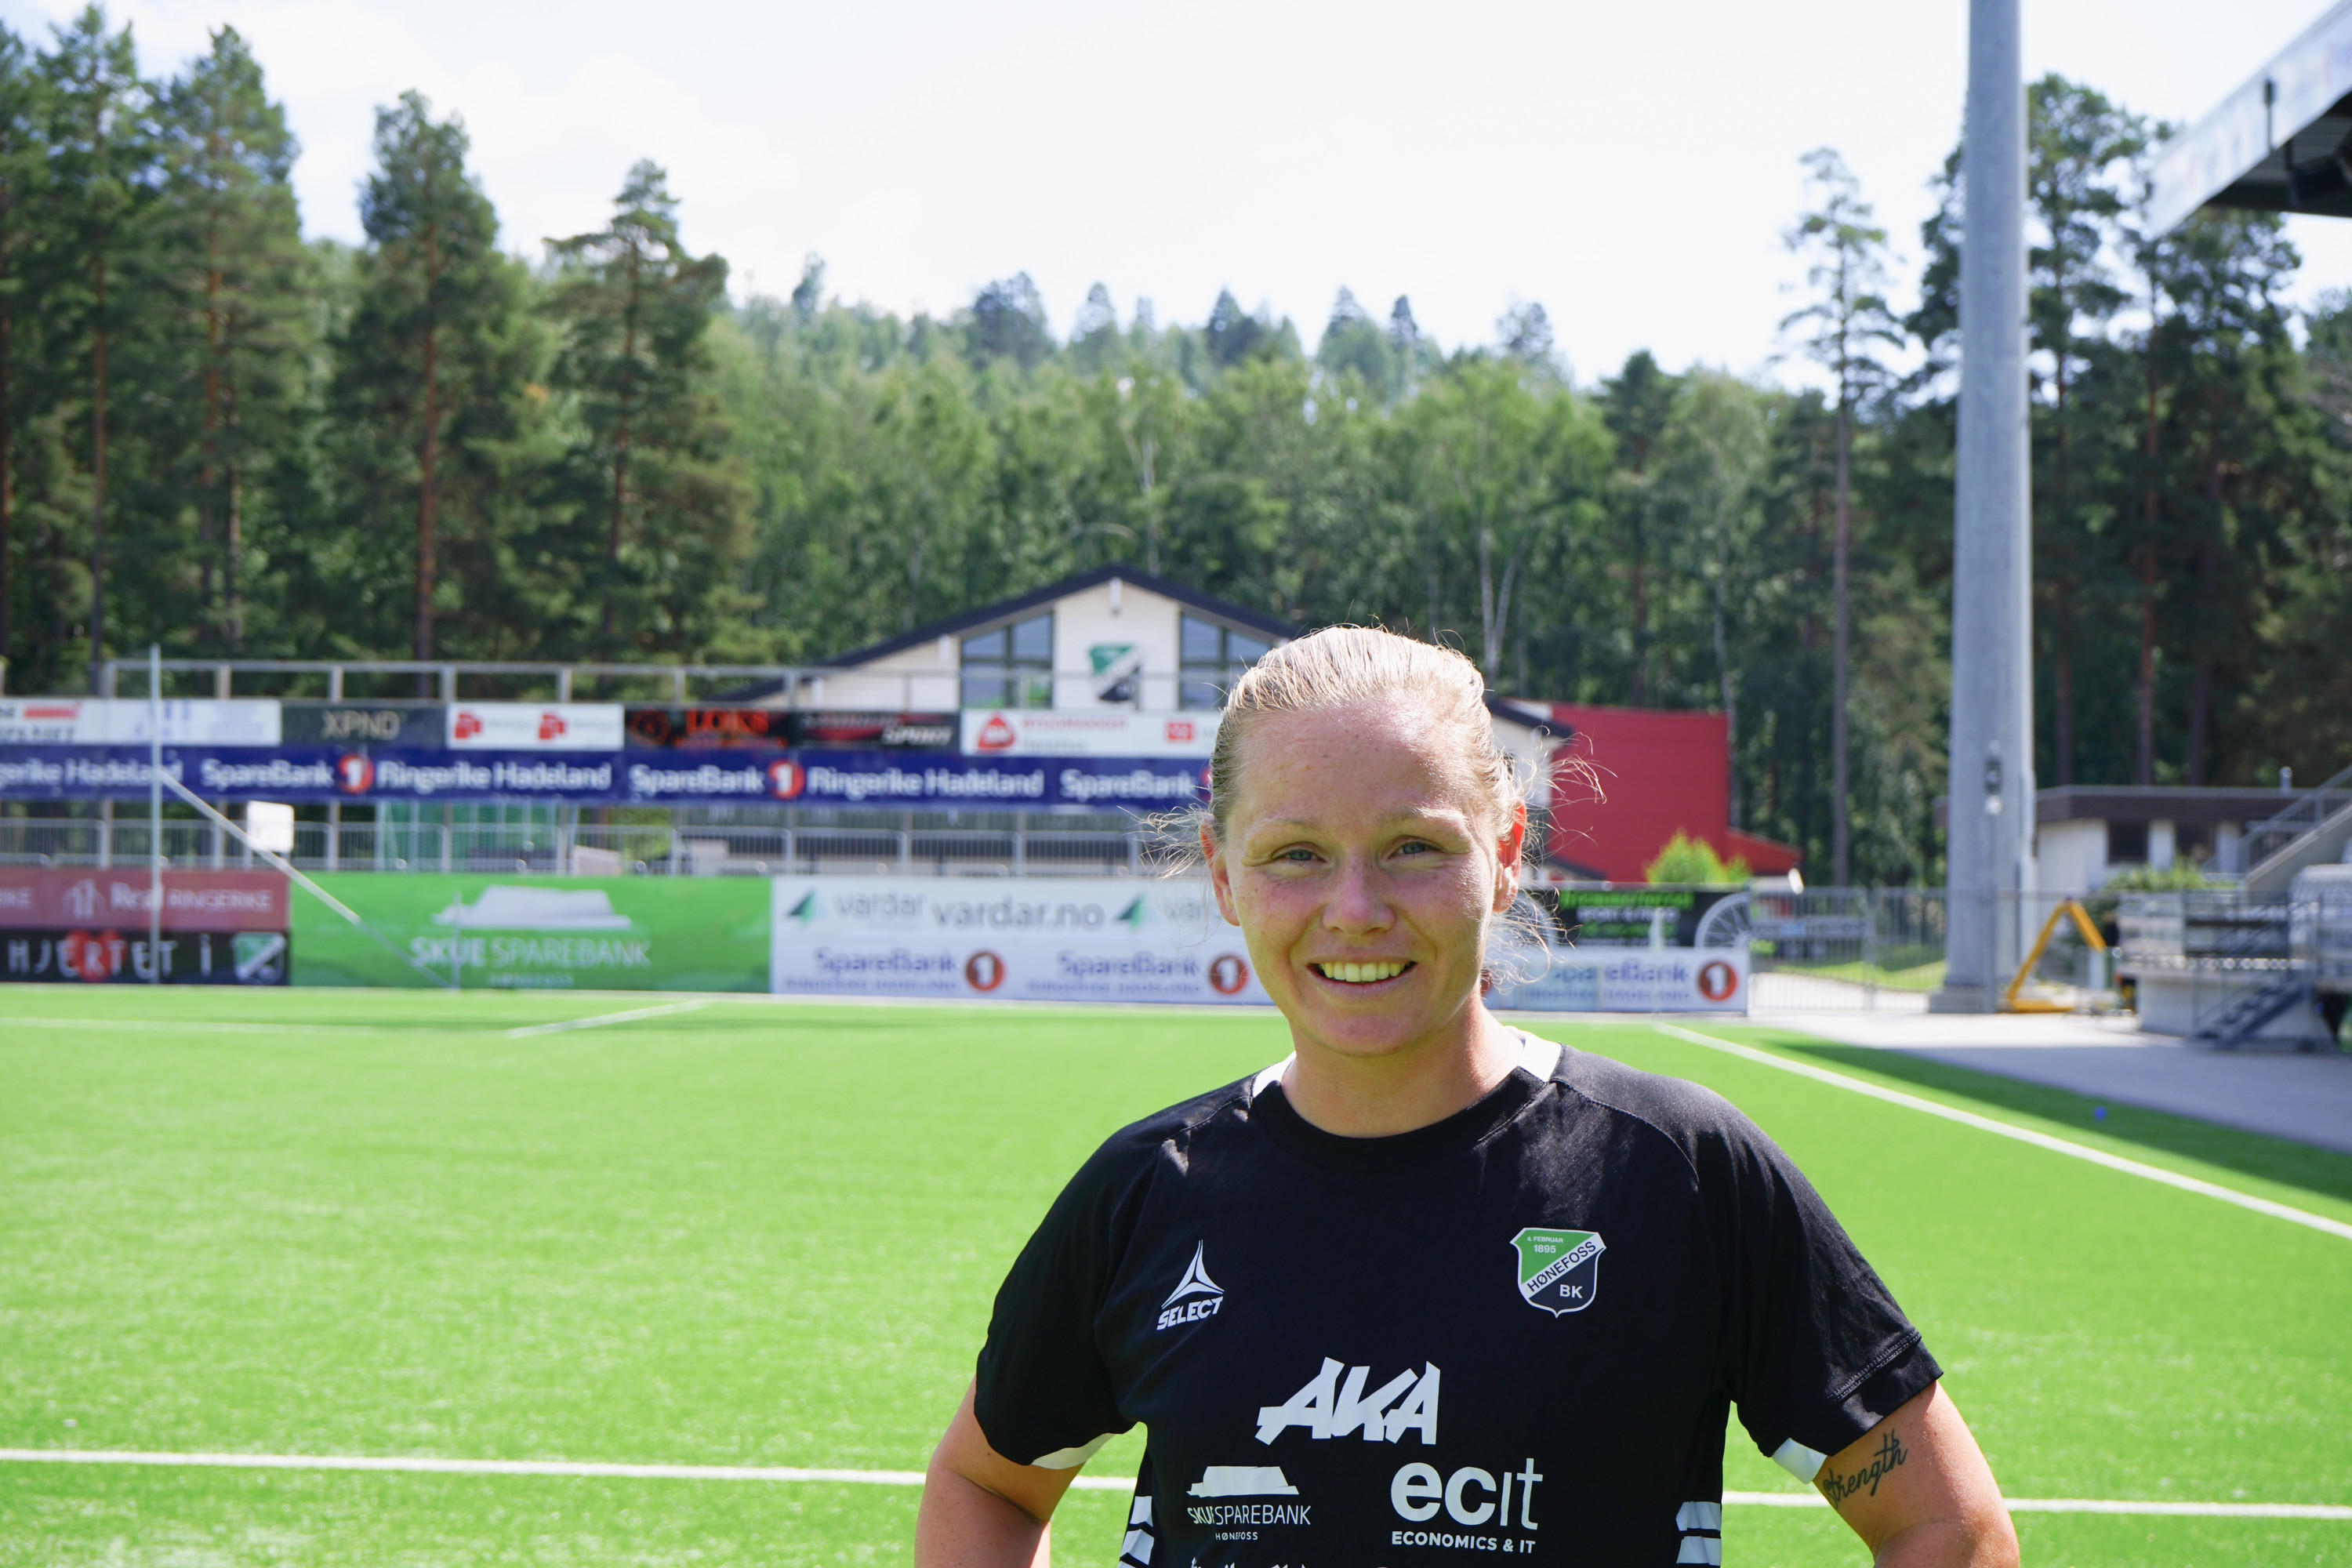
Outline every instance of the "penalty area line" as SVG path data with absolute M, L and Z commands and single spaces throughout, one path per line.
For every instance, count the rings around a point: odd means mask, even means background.
M 921 1486 L 926 1477 L 919 1471 L 814 1468 L 612 1463 L 589 1461 L 460 1459 L 423 1457 L 315 1456 L 21 1448 L 0 1448 L 0 1462 L 518 1476 L 585 1479 L 672 1479 Z M 2070 1512 L 2127 1515 L 2301 1519 L 2352 1521 L 2352 1506 L 2240 1502 L 2063 1499 L 2011 1499 L 2006 1504 L 2012 1512 Z M 1731 1506 L 1827 1507 L 1818 1493 L 1726 1491 L 1722 1500 Z M 1072 1482 L 1074 1489 L 1129 1493 L 1133 1482 L 1117 1478 L 1080 1476 Z
M 2103 1150 L 1969 1111 L 1738 1043 L 1671 1025 L 1656 1024 L 1653 1027 L 1665 1035 L 1765 1066 L 2180 1190 L 2191 1193 L 2352 1241 L 2352 1225 L 2231 1188 L 2107 1152 Z
M 508 1037 L 516 1038 L 617 1025 L 643 1019 L 695 1011 L 710 1005 L 708 998 L 510 1028 L 505 1031 Z

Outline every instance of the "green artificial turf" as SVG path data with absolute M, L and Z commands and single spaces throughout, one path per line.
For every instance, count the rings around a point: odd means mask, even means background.
M 1263 1065 L 1286 1049 L 1278 1021 L 1261 1014 L 793 1005 L 740 1001 L 592 1030 L 509 1037 L 507 1028 L 672 1001 L 669 997 L 34 988 L 0 993 L 0 1447 L 390 1455 L 918 1469 L 966 1380 L 997 1279 L 1064 1178 L 1104 1134 L 1128 1119 Z M 1774 1070 L 1628 1023 L 1542 1028 L 1571 1045 L 1709 1083 L 1753 1115 L 1808 1170 L 1927 1335 L 2007 1489 L 2014 1496 L 2352 1503 L 2352 1359 L 2343 1349 L 2352 1243 Z M 916 1493 L 876 1485 L 293 1472 L 0 1463 L 0 1563 L 822 1563 L 904 1561 Z M 2348 1220 L 2352 1161 L 2148 1112 L 2091 1117 L 2074 1098 L 1762 1030 L 1712 1032 Z M 2352 1522 L 2022 1515 L 2030 1561 L 2054 1563 L 2345 1562 Z M 1733 1507 L 1726 1558 L 1741 1564 L 1852 1563 L 1859 1550 L 1827 1510 Z M 1073 1492 L 1055 1530 L 1065 1562 L 1109 1562 L 1125 1514 L 1117 1493 Z M 1729 1487 L 1795 1489 L 1734 1432 Z M 1130 1435 L 1088 1468 L 1116 1477 L 1140 1447 Z

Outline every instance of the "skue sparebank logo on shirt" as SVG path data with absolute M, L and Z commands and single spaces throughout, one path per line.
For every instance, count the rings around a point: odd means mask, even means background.
M 1255 1436 L 1260 1443 L 1269 1445 L 1291 1427 L 1305 1427 L 1312 1439 L 1324 1440 L 1360 1434 L 1365 1442 L 1400 1443 L 1407 1433 L 1416 1434 L 1423 1445 L 1436 1445 L 1441 1377 L 1439 1369 L 1429 1363 L 1417 1374 L 1409 1368 L 1366 1393 L 1371 1368 L 1348 1365 L 1327 1356 L 1317 1374 L 1281 1405 L 1260 1407 Z
M 1517 1289 L 1526 1302 L 1557 1316 L 1585 1310 L 1596 1297 L 1599 1262 L 1606 1246 L 1598 1232 L 1530 1227 L 1520 1230 L 1512 1244 L 1517 1258 Z
M 1175 1289 L 1166 1298 L 1156 1322 L 1156 1331 L 1165 1331 L 1181 1324 L 1199 1321 L 1215 1316 L 1222 1306 L 1225 1292 L 1208 1274 L 1205 1268 L 1205 1243 L 1201 1241 Z

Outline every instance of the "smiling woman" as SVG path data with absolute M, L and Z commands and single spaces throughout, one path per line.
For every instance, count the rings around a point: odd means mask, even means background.
M 1446 1562 L 1465 1550 L 1563 1562 L 1720 1563 L 1723 1443 L 1732 1408 L 1762 1452 L 1821 1489 L 1883 1563 L 2013 1564 L 2016 1542 L 1994 1481 L 1916 1331 L 1802 1176 L 1754 1125 L 1710 1092 L 1538 1040 L 1499 1021 L 1483 1003 L 1496 930 L 1515 900 L 1527 821 L 1517 777 L 1495 742 L 1478 670 L 1459 655 L 1373 629 L 1331 628 L 1272 651 L 1235 683 L 1215 745 L 1211 806 L 1195 825 L 1216 898 L 1289 1026 L 1294 1053 L 1262 1072 L 1142 1121 L 1110 1138 L 1066 1188 L 1001 1288 L 975 1380 L 932 1458 L 918 1528 L 919 1568 L 1046 1563 L 1048 1519 L 1078 1469 L 1117 1432 L 1149 1427 L 1121 1560 L 1129 1564 Z

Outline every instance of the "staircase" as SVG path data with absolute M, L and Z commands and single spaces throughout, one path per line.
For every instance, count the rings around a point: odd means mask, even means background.
M 2259 987 L 2237 993 L 2209 1019 L 2200 1020 L 2194 1038 L 2221 1051 L 2239 1047 L 2266 1026 L 2297 1005 L 2312 1005 L 2315 990 L 2308 977 L 2288 973 L 2275 976 Z
M 2338 860 L 2352 839 L 2352 768 L 2347 768 L 2315 788 L 2300 795 L 2284 810 L 2263 821 L 2249 826 L 2242 842 L 2242 889 L 2250 896 L 2284 897 L 2296 872 L 2311 866 Z

